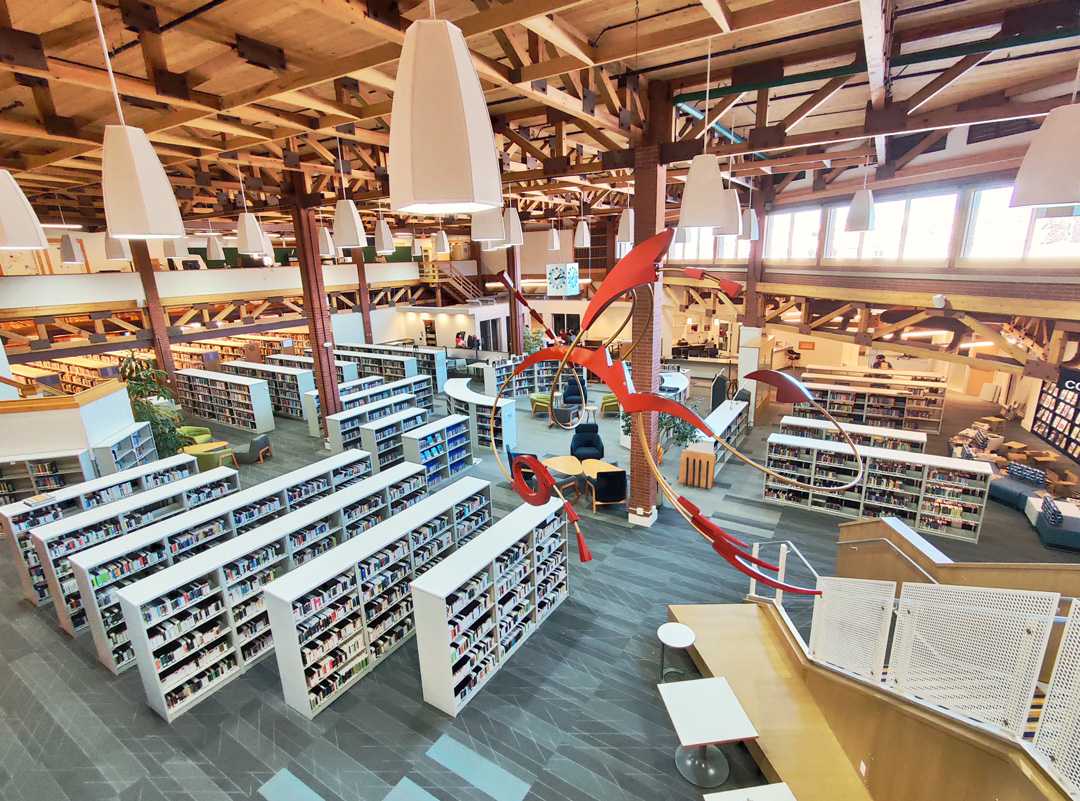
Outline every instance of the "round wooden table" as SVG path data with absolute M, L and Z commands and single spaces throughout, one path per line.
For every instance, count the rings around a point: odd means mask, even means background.
M 568 476 L 580 476 L 583 472 L 583 464 L 578 458 L 571 455 L 565 455 L 545 458 L 541 462 L 550 470 Z
M 591 479 L 595 479 L 598 473 L 619 471 L 622 469 L 598 459 L 587 459 L 580 462 L 581 468 L 581 473 Z
M 192 455 L 206 454 L 226 449 L 231 445 L 226 441 L 211 441 L 209 442 L 187 446 L 182 449 L 184 453 Z

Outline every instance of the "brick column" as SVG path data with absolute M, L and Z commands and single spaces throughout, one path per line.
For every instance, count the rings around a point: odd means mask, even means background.
M 508 297 L 509 318 L 508 343 L 509 354 L 524 354 L 524 342 L 522 324 L 522 310 L 514 292 L 509 292 Z M 520 290 L 520 256 L 518 247 L 511 247 L 506 250 L 506 271 L 511 283 L 515 289 Z
M 289 172 L 291 183 L 291 208 L 304 303 L 308 324 L 308 332 L 311 340 L 315 382 L 320 397 L 321 424 L 325 434 L 325 416 L 342 410 L 333 355 L 333 333 L 318 244 L 317 222 L 313 209 L 305 206 L 307 195 L 307 181 L 302 171 Z
M 151 329 L 153 347 L 158 367 L 165 372 L 169 385 L 175 385 L 175 364 L 172 356 L 168 332 L 170 324 L 164 312 L 156 284 L 153 265 L 149 254 L 148 245 L 145 240 L 129 240 L 134 267 L 139 276 L 143 291 Z
M 366 270 L 362 248 L 355 248 L 350 252 L 357 271 L 359 313 L 361 314 L 364 333 L 364 343 L 373 344 L 370 308 L 370 296 L 366 276 Z

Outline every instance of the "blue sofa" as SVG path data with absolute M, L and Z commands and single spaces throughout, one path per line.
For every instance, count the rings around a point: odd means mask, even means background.
M 1040 541 L 1044 546 L 1049 547 L 1080 551 L 1080 532 L 1067 530 L 1059 524 L 1053 524 L 1045 512 L 1040 512 L 1037 518 L 1035 527 Z
M 1016 462 L 1009 462 L 1006 475 L 994 477 L 990 484 L 989 492 L 990 498 L 1020 511 L 1024 511 L 1029 497 L 1046 488 L 1046 473 L 1040 469 Z

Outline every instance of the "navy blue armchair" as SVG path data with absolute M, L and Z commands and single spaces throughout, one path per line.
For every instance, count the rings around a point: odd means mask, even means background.
M 572 455 L 581 460 L 588 459 L 604 459 L 604 446 L 598 431 L 598 425 L 594 423 L 581 423 L 576 429 L 571 441 L 570 451 Z

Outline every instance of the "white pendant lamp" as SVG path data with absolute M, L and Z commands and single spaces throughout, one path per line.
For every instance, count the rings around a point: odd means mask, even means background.
M 412 245 L 411 254 L 413 258 L 423 258 L 423 248 L 421 243 L 414 233 L 412 241 Z
M 742 212 L 742 223 L 741 230 L 738 239 L 748 241 L 757 241 L 760 237 L 760 231 L 758 217 L 754 210 L 749 207 Z
M 226 257 L 219 236 L 215 235 L 208 236 L 207 257 L 208 261 L 225 261 Z
M 507 206 L 504 211 L 505 243 L 507 247 L 523 246 L 524 242 L 523 235 L 523 230 L 519 214 L 517 209 L 511 206 Z
M 722 216 L 722 205 L 721 200 L 725 191 L 718 158 L 710 154 L 698 154 L 691 162 L 683 193 L 678 224 L 679 228 L 711 228 L 717 225 Z
M 65 265 L 82 265 L 85 263 L 81 250 L 73 236 L 69 234 L 64 234 L 61 238 L 61 242 L 59 247 L 61 263 Z
M 868 157 L 863 176 L 863 187 L 855 192 L 849 208 L 844 231 L 851 232 L 862 232 L 874 230 L 875 216 L 874 203 L 872 190 L 867 187 L 868 175 Z
M 1035 134 L 1018 170 L 1009 207 L 1049 206 L 1066 206 L 1080 204 L 1080 159 L 1076 151 L 1077 133 L 1080 129 L 1080 104 L 1076 104 L 1077 86 L 1080 81 L 1080 64 L 1078 64 L 1070 105 L 1060 106 L 1050 111 Z
M 8 170 L 0 170 L 0 250 L 44 250 L 48 248 L 48 242 L 37 216 L 25 195 Z
M 435 236 L 435 241 L 434 250 L 437 255 L 450 255 L 450 246 L 448 237 L 444 230 L 440 229 Z
M 580 219 L 575 228 L 574 241 L 574 247 L 578 249 L 588 249 L 591 245 L 591 234 L 587 223 L 585 219 Z
M 113 261 L 131 261 L 132 257 L 128 240 L 115 238 L 107 234 L 105 240 L 105 253 L 106 260 Z
M 269 259 L 271 265 L 276 264 L 276 260 L 272 241 L 268 234 L 263 233 L 263 245 L 261 253 Z
M 394 253 L 395 249 L 392 233 L 387 223 L 380 213 L 375 230 L 375 253 L 381 255 L 388 255 Z
M 189 252 L 186 244 L 186 240 L 177 239 L 173 240 L 172 239 L 164 241 L 163 245 L 166 258 L 183 258 L 189 256 Z
M 688 240 L 687 229 L 681 226 L 677 226 L 675 232 L 673 239 L 673 244 L 685 244 Z
M 624 209 L 620 215 L 616 239 L 616 243 L 628 243 L 632 244 L 634 240 L 634 210 L 628 207 Z
M 119 124 L 105 126 L 102 151 L 102 188 L 108 231 L 114 237 L 128 239 L 171 239 L 185 237 L 184 227 L 170 182 L 145 132 L 141 129 L 126 125 L 96 0 L 90 1 L 111 87 Z
M 336 254 L 335 244 L 330 231 L 326 226 L 319 226 L 318 233 L 319 253 L 321 258 L 335 258 Z
M 469 213 L 502 206 L 501 177 L 489 112 L 470 52 L 460 29 L 449 21 L 432 19 L 415 20 L 406 32 L 399 62 L 391 113 L 394 120 L 390 134 L 388 163 L 391 209 L 400 212 L 444 214 Z
M 557 251 L 561 249 L 560 235 L 559 231 L 555 226 L 553 222 L 549 230 L 548 244 L 547 251 Z
M 357 208 L 352 200 L 341 198 L 336 202 L 334 221 L 334 239 L 337 247 L 343 249 L 361 248 L 367 246 L 368 242 Z
M 503 242 L 507 237 L 503 210 L 500 206 L 473 213 L 471 217 L 471 240 L 478 242 Z
M 714 228 L 714 235 L 740 235 L 742 228 L 742 215 L 738 192 L 730 182 L 728 188 L 724 190 L 719 200 L 719 217 Z
M 238 220 L 237 248 L 240 253 L 251 255 L 260 254 L 263 250 L 263 232 L 255 214 L 245 211 L 240 214 Z

